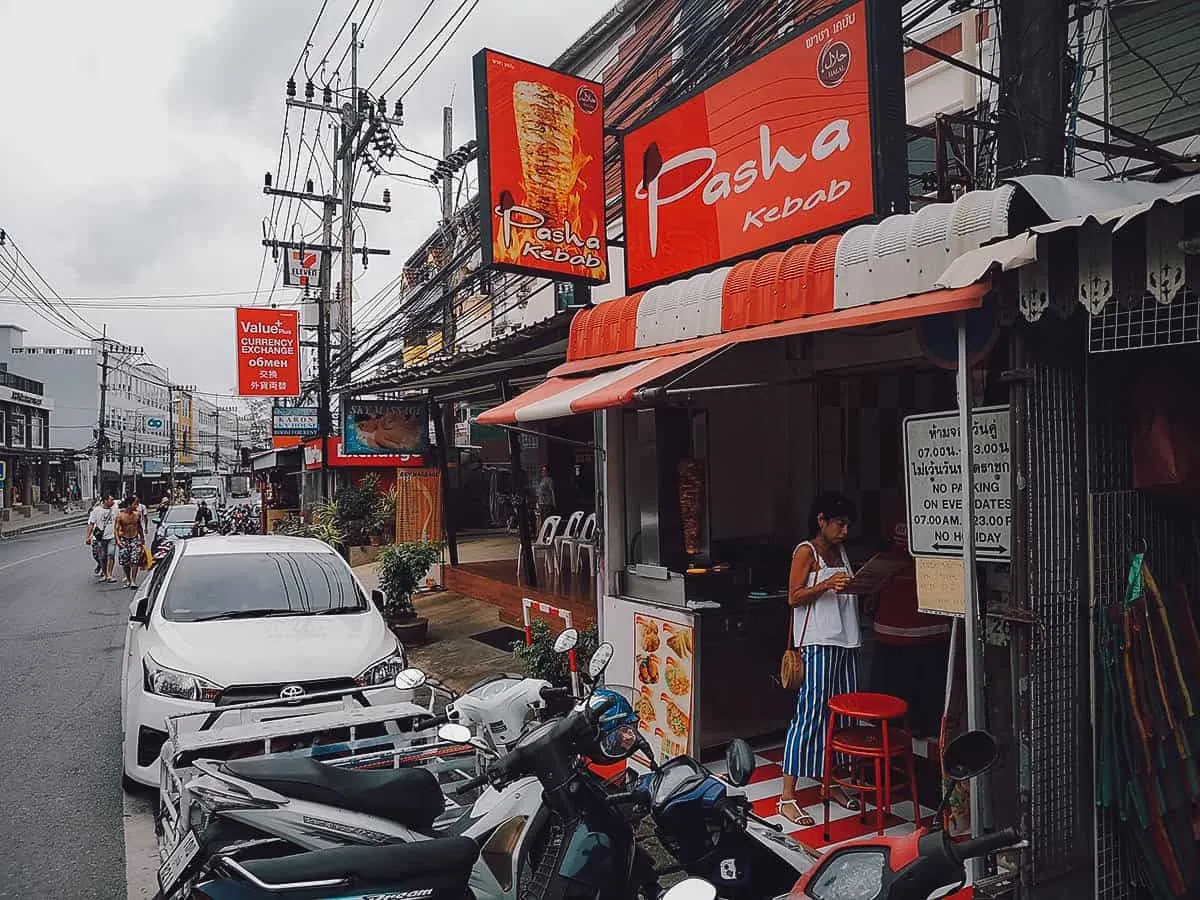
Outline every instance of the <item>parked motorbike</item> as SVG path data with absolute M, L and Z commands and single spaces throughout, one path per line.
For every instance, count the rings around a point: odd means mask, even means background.
M 746 797 L 728 793 L 726 783 L 713 776 L 706 768 L 688 756 L 678 756 L 637 780 L 631 795 L 650 810 L 659 841 L 677 861 L 678 866 L 657 872 L 661 876 L 679 870 L 708 879 L 720 886 L 721 896 L 738 900 L 759 900 L 787 893 L 799 874 L 809 871 L 820 857 L 818 852 L 781 833 L 781 828 L 755 815 Z M 748 784 L 754 769 L 754 755 L 748 744 L 740 739 L 731 742 L 726 753 L 729 783 L 738 788 Z
M 840 900 L 844 898 L 869 898 L 873 900 L 925 900 L 936 891 L 940 897 L 967 897 L 968 893 L 960 889 L 966 882 L 965 861 L 1021 845 L 1016 830 L 1007 829 L 977 838 L 955 843 L 940 825 L 942 812 L 951 797 L 948 789 L 930 826 L 901 837 L 871 835 L 845 843 L 824 855 L 820 862 L 797 882 L 787 897 L 815 900 Z M 995 740 L 985 731 L 971 731 L 960 736 L 947 747 L 943 756 L 944 769 L 953 782 L 965 782 L 983 773 L 994 763 L 997 753 Z
M 260 758 L 224 762 L 198 759 L 191 763 L 200 774 L 188 781 L 177 819 L 192 826 L 169 839 L 160 880 L 166 897 L 187 897 L 188 886 L 204 869 L 203 861 L 243 841 L 251 841 L 255 854 L 279 855 L 303 850 L 427 841 L 442 827 L 483 838 L 504 824 L 519 820 L 524 828 L 511 827 L 504 837 L 518 850 L 543 805 L 534 780 L 530 777 L 501 792 L 487 790 L 477 796 L 478 783 L 446 786 L 447 800 L 436 776 L 422 768 L 385 772 L 333 768 L 312 758 Z M 487 680 L 449 703 L 444 714 L 421 721 L 422 730 L 447 724 L 454 743 L 475 747 L 477 754 L 471 775 L 483 769 L 569 693 L 542 680 L 508 677 Z M 482 873 L 477 888 L 483 896 L 513 896 L 514 881 Z M 408 669 L 397 676 L 396 687 L 409 691 L 425 681 L 423 672 Z M 556 639 L 555 650 L 563 654 L 574 648 L 578 634 L 570 628 Z M 418 810 L 403 807 L 405 793 L 424 797 Z M 598 672 L 607 661 L 603 653 L 592 657 Z
M 650 861 L 635 845 L 632 827 L 620 807 L 633 799 L 630 794 L 610 795 L 582 761 L 589 758 L 610 762 L 626 758 L 644 744 L 631 706 L 619 695 L 601 688 L 564 716 L 527 729 L 508 753 L 491 761 L 485 772 L 460 785 L 460 792 L 490 786 L 463 818 L 449 828 L 463 837 L 435 837 L 427 826 L 436 816 L 438 803 L 430 789 L 433 776 L 424 769 L 372 774 L 386 780 L 351 791 L 345 785 L 323 784 L 357 805 L 384 807 L 393 820 L 407 819 L 411 837 L 403 846 L 344 847 L 281 857 L 261 840 L 228 847 L 213 858 L 193 896 L 215 898 L 300 897 L 349 897 L 394 890 L 405 896 L 462 897 L 462 872 L 470 866 L 469 884 L 475 898 L 518 897 L 527 900 L 566 896 L 599 900 L 659 896 Z M 316 779 L 305 774 L 290 785 L 291 805 L 300 807 Z M 588 666 L 594 681 L 612 657 L 612 647 L 602 644 Z M 446 740 L 473 740 L 466 726 L 447 724 L 440 729 Z M 308 828 L 329 824 L 308 816 Z M 417 881 L 418 868 L 435 885 Z M 224 766 L 232 769 L 257 761 L 244 761 Z M 481 841 L 475 861 L 475 841 Z

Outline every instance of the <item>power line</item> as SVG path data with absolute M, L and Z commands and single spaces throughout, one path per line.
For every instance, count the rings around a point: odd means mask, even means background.
M 431 57 L 409 85 L 401 94 L 401 99 L 408 94 L 445 48 L 465 23 L 472 13 L 479 6 L 479 0 L 474 1 L 463 17 L 448 35 L 440 46 Z
M 376 75 L 366 87 L 367 92 L 371 89 L 403 49 L 407 42 L 415 32 L 436 1 L 437 0 L 429 0 L 429 1 L 408 32 Z
M 298 70 L 307 50 L 312 46 L 311 42 L 319 23 L 328 3 L 328 0 L 323 0 L 322 4 L 313 23 L 312 27 L 304 45 L 288 78 L 293 78 Z
M 450 15 L 442 26 L 418 53 L 405 69 L 384 89 L 379 94 L 384 95 L 388 94 L 420 60 L 442 34 L 471 0 L 461 0 L 460 4 Z M 477 4 L 479 0 L 473 0 Z

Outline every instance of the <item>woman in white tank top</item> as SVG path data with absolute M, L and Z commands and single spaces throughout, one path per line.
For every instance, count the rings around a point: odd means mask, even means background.
M 803 777 L 819 783 L 823 778 L 825 742 L 829 699 L 837 694 L 854 692 L 857 688 L 857 654 L 861 643 L 856 596 L 840 592 L 853 576 L 843 545 L 855 512 L 853 504 L 843 495 L 830 492 L 816 497 L 810 517 L 811 539 L 798 545 L 793 554 L 789 579 L 788 603 L 790 607 L 793 646 L 800 650 L 804 665 L 804 679 L 798 691 L 796 710 L 785 741 L 783 790 L 778 805 L 778 814 L 803 827 L 812 827 L 816 819 L 795 800 L 796 779 Z M 854 810 L 858 803 L 839 789 L 833 790 L 833 799 Z

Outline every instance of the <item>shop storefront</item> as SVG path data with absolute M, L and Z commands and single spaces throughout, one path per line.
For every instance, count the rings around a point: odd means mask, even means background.
M 276 523 L 290 516 L 299 517 L 301 510 L 300 506 L 302 465 L 302 448 L 296 447 L 264 451 L 251 456 L 251 470 L 262 499 L 262 531 L 267 534 L 273 533 Z

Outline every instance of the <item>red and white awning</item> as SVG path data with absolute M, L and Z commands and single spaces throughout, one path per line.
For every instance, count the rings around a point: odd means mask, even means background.
M 592 375 L 577 377 L 553 377 L 499 406 L 489 410 L 478 417 L 479 424 L 512 424 L 544 420 L 631 404 L 636 390 L 703 360 L 720 349 L 722 345 L 667 356 L 636 361 Z

